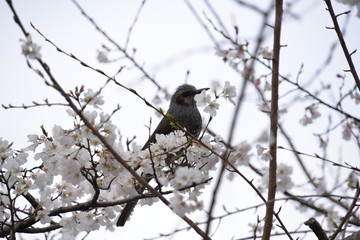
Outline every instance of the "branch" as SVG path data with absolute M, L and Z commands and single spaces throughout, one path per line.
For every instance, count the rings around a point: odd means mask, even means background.
M 126 50 L 126 49 L 122 47 L 114 40 L 97 24 L 94 19 L 89 16 L 76 0 L 73 0 L 73 2 L 77 8 L 81 11 L 81 13 L 85 18 L 89 20 L 89 21 L 96 29 L 99 32 L 111 43 L 119 50 L 124 54 L 126 58 L 130 60 L 130 62 L 132 62 L 136 68 L 140 70 L 144 75 L 148 79 L 155 84 L 158 89 L 161 89 L 161 86 L 157 83 L 155 79 L 149 75 L 141 65 L 131 56 L 129 54 Z
M 360 122 L 360 118 L 357 117 L 338 108 L 326 102 L 318 97 L 314 94 L 313 94 L 304 87 L 300 86 L 298 82 L 294 82 L 284 75 L 280 74 L 279 73 L 279 77 L 281 77 L 281 79 L 295 86 L 300 90 L 311 97 L 316 100 L 321 104 L 339 113 L 344 115 L 345 117 L 350 118 L 358 122 Z M 247 51 L 247 53 L 252 57 L 250 58 L 255 58 L 257 62 L 261 63 L 264 66 L 270 70 L 272 70 L 272 67 L 268 64 L 264 62 L 258 58 Z
M 310 230 L 311 228 L 312 230 L 316 236 L 317 236 L 318 240 L 328 240 L 328 238 L 326 234 L 319 223 L 318 222 L 315 218 L 311 218 L 305 222 L 303 223 L 308 226 L 309 226 Z
M 51 224 L 50 226 L 39 228 L 27 228 L 21 231 L 18 232 L 27 233 L 32 233 L 30 234 L 39 233 L 43 233 L 53 231 L 61 228 L 64 226 L 60 226 L 62 225 L 55 223 L 57 224 Z
M 309 157 L 319 159 L 329 163 L 333 165 L 334 166 L 343 168 L 355 171 L 360 172 L 360 170 L 358 167 L 352 166 L 348 164 L 345 162 L 346 165 L 341 164 L 328 159 L 320 156 L 318 154 L 314 153 L 314 155 L 312 155 L 307 153 L 301 152 L 295 149 L 293 145 L 291 145 L 291 149 L 288 149 L 282 146 L 278 146 L 278 150 L 279 149 L 285 150 L 293 152 L 295 156 L 298 156 L 298 161 L 302 161 L 299 156 L 299 155 L 303 155 Z M 310 181 L 313 181 L 310 175 L 310 173 L 306 173 Z M 304 166 L 304 171 L 308 171 L 307 170 Z M 290 142 L 289 143 L 290 145 Z
M 351 53 L 349 53 L 349 52 L 339 25 L 337 21 L 337 17 L 343 14 L 336 15 L 332 6 L 331 0 L 324 0 L 327 6 L 327 9 L 329 12 L 334 25 L 334 29 L 338 37 L 339 41 L 344 53 L 346 59 L 350 68 L 350 71 L 352 75 L 359 90 L 360 92 L 360 80 L 353 62 L 351 56 L 352 54 L 356 52 L 356 50 Z M 348 15 L 349 12 L 344 13 Z
M 358 199 L 360 195 L 360 187 L 358 186 L 357 185 L 357 190 L 354 197 L 353 201 L 348 210 L 346 214 L 342 219 L 341 223 L 339 225 L 336 230 L 330 238 L 330 240 L 334 240 L 338 234 L 339 234 L 341 230 L 342 232 L 342 228 L 349 219 L 352 214 L 354 209 L 357 204 Z
M 344 240 L 356 240 L 360 239 L 360 231 L 356 232 L 351 235 L 346 237 Z
M 231 143 L 234 136 L 234 130 L 238 122 L 240 110 L 243 103 L 246 95 L 246 91 L 248 84 L 249 80 L 251 79 L 251 75 L 254 71 L 255 66 L 256 62 L 255 59 L 251 59 L 248 68 L 249 69 L 243 77 L 242 85 L 241 88 L 234 112 L 229 130 L 229 135 L 226 145 L 228 149 L 231 148 Z M 206 233 L 209 233 L 212 220 L 212 213 L 215 206 L 216 202 L 217 193 L 220 188 L 221 182 L 222 184 L 223 175 L 226 165 L 226 160 L 222 164 L 213 193 L 211 204 L 208 211 L 208 220 L 207 224 Z M 273 8 L 272 3 L 271 5 L 265 14 L 263 14 L 263 21 L 262 26 L 260 29 L 254 50 L 253 55 L 257 55 L 263 41 L 267 23 L 270 13 Z M 226 36 L 224 32 L 217 30 L 214 25 L 215 30 L 219 31 L 226 39 L 230 40 L 232 44 L 237 45 L 237 41 L 232 40 L 230 36 Z M 222 159 L 226 159 L 227 155 L 226 151 L 222 158 Z
M 200 17 L 194 8 L 189 0 L 184 0 L 185 2 L 185 3 L 190 10 L 191 12 L 202 27 L 205 31 L 216 47 L 217 49 L 219 46 L 219 44 L 206 25 L 201 19 Z
M 91 131 L 101 142 L 108 150 L 118 162 L 132 174 L 137 181 L 145 187 L 153 194 L 159 198 L 162 202 L 172 210 L 171 203 L 157 191 L 126 162 L 117 152 L 112 145 L 108 143 L 105 137 L 99 133 L 99 132 L 91 123 L 85 116 L 82 110 L 77 107 L 52 74 L 48 65 L 37 57 L 37 61 L 41 66 L 49 78 L 52 84 L 51 87 L 58 91 L 61 95 L 68 103 L 71 108 L 80 118 L 84 123 Z M 184 215 L 176 214 L 180 217 L 186 222 L 204 239 L 212 239 L 204 233 L 193 221 Z M 7 0 L 8 3 L 13 12 L 19 26 L 22 26 L 21 22 L 13 8 L 12 9 L 11 0 Z M 26 35 L 25 31 L 22 32 Z M 111 41 L 115 44 L 117 43 Z
M 104 202 L 93 202 L 93 198 L 85 202 L 65 207 L 61 207 L 54 209 L 49 212 L 49 216 L 56 216 L 60 214 L 71 212 L 80 211 L 89 211 L 96 208 L 105 207 L 110 207 L 115 206 L 126 203 L 136 200 L 148 198 L 153 198 L 158 196 L 151 193 L 146 193 L 129 198 L 120 200 Z M 31 215 L 28 219 L 16 222 L 14 225 L 15 232 L 32 233 L 39 233 L 54 230 L 59 228 L 57 223 L 51 225 L 47 227 L 39 228 L 28 228 L 37 222 L 36 215 Z M 2 226 L 0 229 L 0 237 L 5 237 L 10 234 L 12 229 L 11 226 Z M 176 190 L 181 191 L 204 184 L 208 183 L 211 179 L 207 179 L 199 183 L 184 187 Z M 37 208 L 38 204 L 31 195 L 27 194 L 23 196 L 31 203 L 34 208 Z M 173 193 L 175 191 L 165 191 L 160 194 L 165 195 Z M 187 227 L 191 229 L 191 226 Z
M 146 2 L 146 0 L 143 0 L 142 3 L 141 3 L 139 8 L 131 25 L 128 31 L 128 33 L 124 48 L 124 50 L 126 50 L 128 46 L 132 32 L 135 26 L 135 25 L 137 22 L 141 12 Z M 74 3 L 78 5 L 77 2 L 74 2 Z
M 273 216 L 276 192 L 277 170 L 277 142 L 278 120 L 278 95 L 279 75 L 280 53 L 280 49 L 281 45 L 280 41 L 281 31 L 282 15 L 283 11 L 282 7 L 283 3 L 282 0 L 276 0 L 275 5 L 275 19 L 273 51 L 273 57 L 272 61 L 273 65 L 272 72 L 272 88 L 271 97 L 270 128 L 270 151 L 271 159 L 269 165 L 269 177 L 268 198 L 266 206 L 266 212 L 263 235 L 261 240 L 266 240 L 270 239 L 273 222 Z
M 2 104 L 1 106 L 5 109 L 13 109 L 18 108 L 25 109 L 37 107 L 46 106 L 50 107 L 53 106 L 64 106 L 68 107 L 68 104 L 64 103 L 48 103 L 50 102 L 42 103 L 38 103 L 34 101 L 33 100 L 32 105 L 28 105 L 22 104 L 21 106 L 19 105 L 14 105 L 10 104 L 6 105 Z

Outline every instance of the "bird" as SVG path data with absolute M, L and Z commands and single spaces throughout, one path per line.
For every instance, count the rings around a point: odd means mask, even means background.
M 197 107 L 195 99 L 194 100 L 195 95 L 200 94 L 203 90 L 207 90 L 210 88 L 204 88 L 196 89 L 193 85 L 187 84 L 183 84 L 178 87 L 174 93 L 171 98 L 169 107 L 167 112 L 144 145 L 142 149 L 144 150 L 148 148 L 151 144 L 156 142 L 156 134 L 162 134 L 166 135 L 176 130 L 176 129 L 167 116 L 171 115 L 180 126 L 185 129 L 195 137 L 197 138 L 200 134 L 202 126 L 202 118 L 200 113 Z M 127 220 L 131 214 L 136 205 L 139 200 L 135 200 L 126 204 L 126 205 L 122 211 L 120 216 L 117 221 L 116 226 L 124 226 Z M 152 179 L 147 179 L 148 182 Z

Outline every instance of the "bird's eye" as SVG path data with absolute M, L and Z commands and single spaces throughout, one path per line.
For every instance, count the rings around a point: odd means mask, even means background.
M 194 93 L 190 91 L 186 91 L 188 92 L 185 92 L 181 95 L 185 97 L 192 95 Z

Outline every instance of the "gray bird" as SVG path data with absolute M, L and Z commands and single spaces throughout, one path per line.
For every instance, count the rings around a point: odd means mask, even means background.
M 202 125 L 202 119 L 196 105 L 196 101 L 194 100 L 194 96 L 200 93 L 204 90 L 208 90 L 209 88 L 196 89 L 194 86 L 188 84 L 184 84 L 179 86 L 173 95 L 172 95 L 170 104 L 167 113 L 174 117 L 175 121 L 193 135 L 193 136 L 198 137 L 200 133 Z M 170 121 L 167 117 L 163 117 L 159 124 L 143 147 L 143 150 L 149 147 L 151 143 L 153 143 L 156 141 L 155 136 L 157 134 L 168 134 L 176 129 L 170 125 Z M 134 200 L 134 201 L 127 203 L 120 216 L 117 222 L 116 226 L 124 226 L 125 223 L 135 207 L 138 201 L 139 200 Z

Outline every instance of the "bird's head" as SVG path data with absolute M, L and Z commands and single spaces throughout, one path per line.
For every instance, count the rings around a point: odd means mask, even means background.
M 172 96 L 171 100 L 171 104 L 176 104 L 182 106 L 196 106 L 196 100 L 195 102 L 194 97 L 196 94 L 200 94 L 203 90 L 207 90 L 210 88 L 205 88 L 197 89 L 193 86 L 188 84 L 182 84 L 184 85 L 180 85 Z

